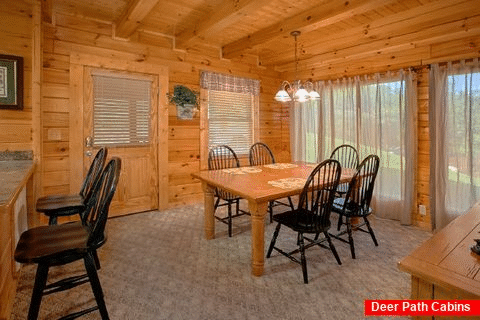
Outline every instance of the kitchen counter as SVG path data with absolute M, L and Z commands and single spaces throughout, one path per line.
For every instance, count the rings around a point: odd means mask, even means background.
M 18 266 L 15 262 L 13 256 L 15 250 L 16 242 L 21 232 L 28 227 L 28 213 L 33 211 L 33 176 L 35 165 L 30 152 L 25 152 L 19 151 L 13 152 L 5 151 L 0 153 L 0 320 L 9 319 L 16 289 L 19 264 Z
M 0 162 L 0 207 L 10 204 L 13 199 L 15 199 L 18 194 L 25 185 L 28 180 L 32 174 L 34 169 L 34 164 L 33 160 L 5 160 Z

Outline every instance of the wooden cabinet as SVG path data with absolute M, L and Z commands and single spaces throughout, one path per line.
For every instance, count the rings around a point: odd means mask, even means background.
M 471 252 L 470 247 L 475 244 L 474 239 L 480 238 L 480 203 L 478 203 L 466 214 L 459 217 L 433 236 L 399 263 L 399 268 L 411 274 L 412 282 L 411 299 L 433 299 L 437 300 L 454 299 L 480 299 L 480 256 Z M 433 317 L 423 317 L 420 319 L 433 319 Z M 443 317 L 436 317 L 434 319 L 442 319 Z
M 0 196 L 0 320 L 5 320 L 10 318 L 10 314 L 15 295 L 17 280 L 17 266 L 13 258 L 16 242 L 21 232 L 27 227 L 26 223 L 27 205 L 27 189 L 31 189 L 34 166 L 32 160 L 24 160 L 20 161 L 0 161 L 0 180 L 2 185 Z

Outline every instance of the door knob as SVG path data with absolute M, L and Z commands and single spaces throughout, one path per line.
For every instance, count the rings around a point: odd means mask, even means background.
M 88 149 L 89 148 L 93 147 L 93 138 L 91 136 L 87 136 L 85 139 L 85 145 Z

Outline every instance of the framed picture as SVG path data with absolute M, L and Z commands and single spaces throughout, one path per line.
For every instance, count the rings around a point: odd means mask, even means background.
M 0 55 L 0 109 L 12 109 L 23 110 L 23 57 L 7 55 Z

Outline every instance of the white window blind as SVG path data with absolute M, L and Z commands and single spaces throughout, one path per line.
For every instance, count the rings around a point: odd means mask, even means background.
M 208 95 L 208 116 L 209 138 L 209 148 L 218 145 L 224 144 L 229 146 L 239 155 L 244 155 L 248 154 L 249 149 L 254 139 L 254 124 L 253 120 L 254 104 L 254 98 L 252 94 L 248 93 L 239 93 L 224 91 L 209 90 Z
M 131 78 L 122 74 L 117 75 L 113 74 L 93 74 L 93 136 L 94 146 L 117 145 L 144 145 L 149 143 L 150 136 L 151 80 Z

